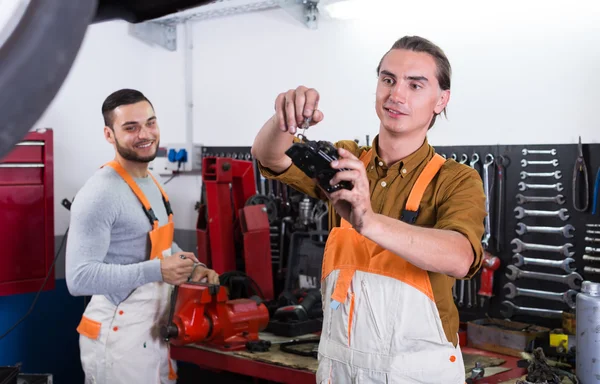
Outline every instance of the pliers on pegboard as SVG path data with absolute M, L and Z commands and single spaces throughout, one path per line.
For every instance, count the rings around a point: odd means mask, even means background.
M 574 209 L 580 212 L 583 212 L 587 211 L 589 204 L 589 185 L 587 168 L 583 154 L 583 149 L 581 141 L 581 137 L 579 135 L 578 154 L 574 167 L 572 181 L 572 197 L 573 205 Z M 583 191 L 583 206 L 579 206 L 577 202 L 580 194 L 577 188 L 579 184 L 579 176 L 582 172 L 584 180 Z
M 593 195 L 592 215 L 595 215 L 597 210 L 597 203 L 598 195 L 600 187 L 600 168 L 599 166 L 596 176 Z

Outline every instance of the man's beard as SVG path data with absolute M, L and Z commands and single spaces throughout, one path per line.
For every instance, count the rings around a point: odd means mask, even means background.
M 124 158 L 125 160 L 142 163 L 148 163 L 152 161 L 156 158 L 157 154 L 157 149 L 153 154 L 149 156 L 144 157 L 138 156 L 135 151 L 121 146 L 115 136 L 116 148 L 120 156 Z M 158 148 L 158 143 L 156 143 L 156 148 Z

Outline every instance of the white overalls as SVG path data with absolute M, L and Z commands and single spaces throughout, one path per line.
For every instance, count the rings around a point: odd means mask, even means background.
M 86 308 L 77 330 L 80 334 L 80 343 L 81 361 L 86 384 L 175 384 L 177 376 L 175 363 L 169 356 L 169 346 L 159 335 L 159 327 L 167 319 L 172 285 L 162 282 L 156 282 L 143 285 L 134 290 L 128 298 L 117 306 L 113 304 L 102 295 L 94 295 Z M 150 174 L 162 194 L 169 218 L 168 223 L 160 227 L 148 201 L 133 179 L 121 165 L 113 161 L 105 165 L 113 167 L 127 183 L 139 199 L 152 224 L 152 229 L 149 233 L 151 247 L 150 259 L 168 257 L 171 253 L 174 229 L 169 201 L 166 194 L 154 177 Z
M 459 346 L 455 347 L 446 337 L 435 302 L 428 272 L 417 267 L 356 232 L 347 221 L 342 220 L 341 227 L 332 229 L 325 248 L 322 273 L 322 289 L 324 313 L 323 326 L 319 348 L 318 384 L 400 384 L 408 383 L 461 384 L 465 382 L 464 364 Z M 417 212 L 423 193 L 444 162 L 441 156 L 435 155 L 420 175 L 407 201 L 406 210 Z M 360 157 L 367 166 L 371 155 L 371 150 Z

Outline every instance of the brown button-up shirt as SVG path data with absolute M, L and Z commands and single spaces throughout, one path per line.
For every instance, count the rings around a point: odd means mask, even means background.
M 485 197 L 482 180 L 478 173 L 468 166 L 449 159 L 444 164 L 425 191 L 420 205 L 419 212 L 415 225 L 432 228 L 456 231 L 464 235 L 472 244 L 474 259 L 466 279 L 475 275 L 481 266 L 483 250 L 481 240 L 484 232 L 485 206 Z M 373 141 L 373 150 L 370 162 L 366 167 L 370 188 L 372 206 L 373 212 L 399 219 L 404 208 L 410 192 L 422 170 L 435 153 L 434 148 L 428 144 L 427 138 L 419 149 L 405 158 L 391 165 L 386 164 L 376 152 L 378 136 Z M 451 293 L 455 279 L 447 275 L 433 272 L 428 272 L 436 304 L 447 339 L 455 345 L 458 341 L 459 315 Z M 325 195 L 315 181 L 306 176 L 300 169 L 293 165 L 281 174 L 276 174 L 259 164 L 260 171 L 267 178 L 276 179 L 313 198 L 326 199 Z M 372 147 L 358 146 L 353 140 L 335 142 L 335 147 L 342 147 L 357 157 Z M 329 204 L 329 223 L 332 228 L 340 225 L 340 216 L 336 214 L 331 204 Z

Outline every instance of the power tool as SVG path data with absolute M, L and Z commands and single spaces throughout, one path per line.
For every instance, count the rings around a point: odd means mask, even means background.
M 202 283 L 188 282 L 174 288 L 171 297 L 171 304 L 168 323 L 160 327 L 160 336 L 172 344 L 179 346 L 193 343 L 202 344 L 217 349 L 230 351 L 244 349 L 247 342 L 259 340 L 259 333 L 267 327 L 269 319 L 268 309 L 257 296 L 246 299 L 229 300 L 224 286 Z

